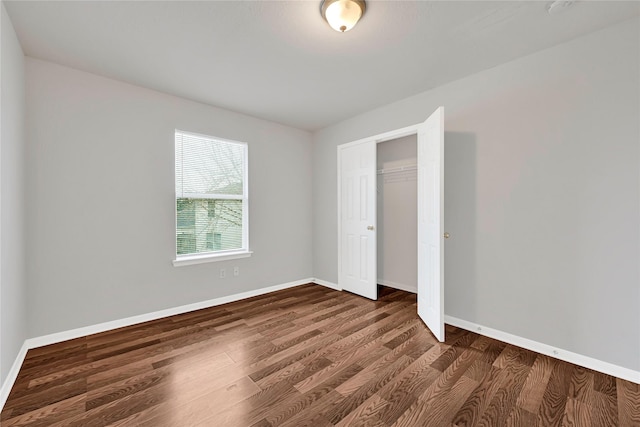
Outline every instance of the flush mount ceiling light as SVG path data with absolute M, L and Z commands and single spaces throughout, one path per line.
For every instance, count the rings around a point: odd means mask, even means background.
M 323 17 L 333 29 L 340 32 L 344 32 L 348 31 L 354 27 L 364 13 L 366 8 L 364 0 L 323 0 L 321 4 L 321 13 Z
M 565 11 L 573 5 L 574 1 L 572 0 L 556 0 L 547 6 L 547 10 L 550 15 L 556 15 Z

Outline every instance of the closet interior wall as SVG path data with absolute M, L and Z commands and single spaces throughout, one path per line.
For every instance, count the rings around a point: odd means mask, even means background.
M 417 293 L 417 171 L 415 167 L 417 162 L 417 135 L 410 135 L 405 137 L 383 142 L 377 144 L 377 256 L 378 284 Z

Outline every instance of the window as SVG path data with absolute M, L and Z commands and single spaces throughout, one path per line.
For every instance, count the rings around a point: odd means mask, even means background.
M 235 258 L 249 255 L 248 242 L 247 144 L 179 131 L 175 131 L 176 222 L 176 259 L 173 265 L 180 265 L 212 260 Z

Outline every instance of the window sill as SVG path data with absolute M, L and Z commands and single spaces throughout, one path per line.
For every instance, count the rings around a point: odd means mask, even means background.
M 212 262 L 224 261 L 229 260 L 245 258 L 252 256 L 253 251 L 238 251 L 236 252 L 228 252 L 220 254 L 213 254 L 211 253 L 196 255 L 180 257 L 172 261 L 174 266 L 175 267 L 198 264 Z

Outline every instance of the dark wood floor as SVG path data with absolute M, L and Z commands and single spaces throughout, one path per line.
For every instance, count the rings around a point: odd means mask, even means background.
M 447 327 L 447 343 L 438 344 L 416 316 L 416 299 L 414 294 L 383 288 L 378 302 L 311 284 L 234 303 L 30 350 L 1 416 L 1 426 L 107 426 L 357 426 L 640 426 L 640 386 L 456 328 Z

